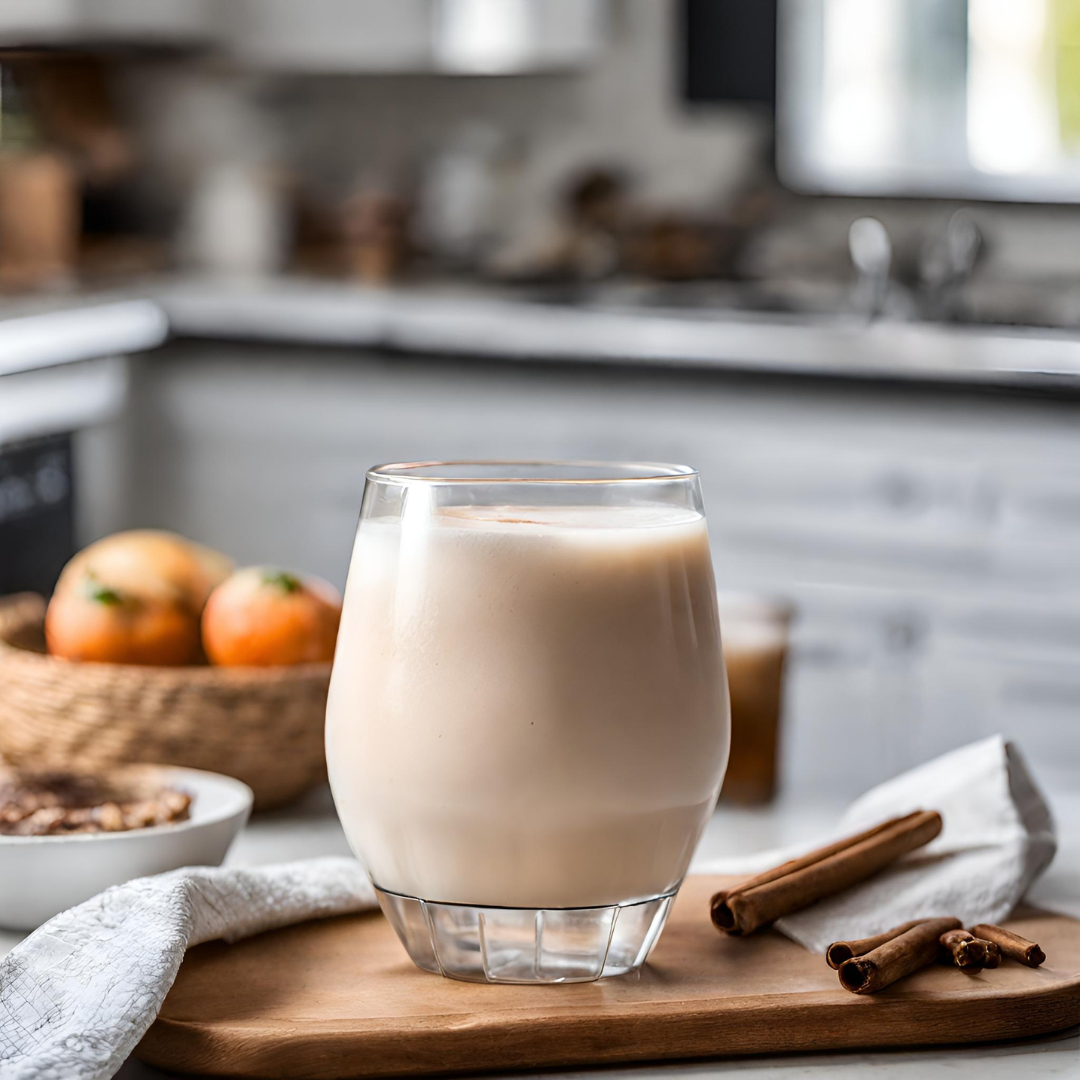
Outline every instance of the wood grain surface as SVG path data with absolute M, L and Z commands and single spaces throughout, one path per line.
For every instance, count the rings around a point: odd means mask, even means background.
M 971 975 L 935 965 L 867 998 L 844 991 L 824 960 L 770 931 L 746 938 L 724 938 L 709 923 L 709 897 L 726 879 L 688 878 L 665 931 L 645 970 L 592 984 L 557 986 L 498 986 L 455 982 L 414 968 L 383 917 L 373 914 L 307 923 L 231 945 L 210 942 L 190 951 L 156 1021 L 136 1051 L 149 1064 L 178 1071 L 229 1076 L 329 1078 L 399 1076 L 814 1050 L 943 1044 L 1010 1039 L 1055 1031 L 1080 1023 L 1080 921 L 1030 910 L 1009 921 L 1008 927 L 1042 945 L 1049 959 L 1036 970 L 1007 961 L 998 969 Z

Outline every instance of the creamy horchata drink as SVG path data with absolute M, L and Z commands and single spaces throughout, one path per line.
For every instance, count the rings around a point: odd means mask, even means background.
M 372 877 L 385 909 L 417 963 L 446 974 L 500 981 L 569 981 L 629 970 L 641 963 L 655 939 L 718 793 L 728 752 L 729 720 L 712 566 L 695 474 L 671 466 L 403 465 L 371 471 L 349 576 L 328 707 L 327 754 L 335 801 L 350 842 Z

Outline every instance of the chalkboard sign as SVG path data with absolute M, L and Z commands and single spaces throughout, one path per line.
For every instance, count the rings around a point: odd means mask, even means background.
M 49 594 L 63 566 L 74 552 L 74 533 L 72 487 L 72 449 L 70 435 L 59 435 L 0 447 L 0 595 L 28 590 Z

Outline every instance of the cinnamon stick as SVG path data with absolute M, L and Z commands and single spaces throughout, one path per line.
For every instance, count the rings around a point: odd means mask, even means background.
M 969 972 L 980 970 L 986 966 L 987 952 L 985 943 L 964 929 L 952 929 L 940 935 L 939 941 L 944 959 L 961 970 Z
M 916 811 L 902 817 L 888 820 L 861 833 L 848 837 L 789 861 L 749 879 L 730 889 L 717 893 L 715 897 L 725 897 L 770 882 L 832 855 L 849 849 L 856 843 L 875 836 L 899 823 L 909 821 L 922 811 Z
M 722 932 L 738 935 L 750 933 L 759 927 L 869 878 L 904 855 L 926 844 L 941 832 L 942 818 L 936 811 L 915 811 L 798 858 L 748 880 L 731 889 L 717 893 L 711 900 L 711 915 L 714 923 Z
M 997 943 L 987 940 L 979 938 L 978 940 L 982 942 L 986 952 L 986 957 L 984 967 L 988 969 L 996 968 L 1000 966 L 1002 955 L 1000 947 Z
M 826 958 L 828 965 L 835 970 L 852 957 L 864 955 L 926 920 L 918 919 L 910 921 L 868 938 L 847 940 L 832 943 L 827 949 Z
M 961 928 L 959 919 L 942 917 L 925 920 L 862 956 L 854 957 L 841 965 L 838 974 L 841 985 L 852 992 L 862 994 L 874 993 L 903 977 L 932 963 L 937 959 L 940 947 L 939 939 L 946 931 Z
M 990 924 L 979 924 L 971 928 L 971 933 L 976 937 L 989 941 L 997 945 L 1003 955 L 1032 968 L 1037 967 L 1045 961 L 1046 957 L 1039 945 L 1000 927 Z

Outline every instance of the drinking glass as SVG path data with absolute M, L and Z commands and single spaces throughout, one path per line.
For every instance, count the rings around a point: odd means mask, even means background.
M 327 759 L 335 802 L 350 844 L 370 875 L 384 912 L 418 967 L 460 979 L 506 983 L 581 982 L 635 970 L 656 942 L 719 791 L 728 755 L 730 720 L 713 572 L 697 474 L 684 466 L 574 462 L 422 462 L 375 467 L 368 474 L 346 591 L 328 704 Z
M 721 592 L 718 598 L 731 707 L 731 748 L 722 793 L 723 800 L 744 805 L 762 804 L 771 801 L 776 794 L 779 760 L 779 740 L 784 678 L 793 606 L 785 600 L 749 594 Z

